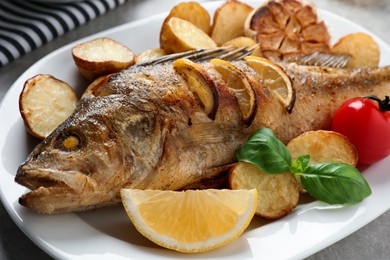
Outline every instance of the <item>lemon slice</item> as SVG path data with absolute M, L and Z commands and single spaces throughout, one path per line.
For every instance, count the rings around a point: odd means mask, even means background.
M 257 108 L 257 100 L 256 93 L 253 86 L 251 81 L 249 81 L 245 74 L 241 70 L 230 63 L 224 60 L 218 59 L 212 59 L 210 62 L 213 64 L 215 69 L 220 73 L 222 78 L 230 92 L 236 97 L 239 107 L 243 115 L 244 120 L 249 126 L 254 118 L 256 114 Z
M 248 65 L 253 68 L 256 72 L 261 78 L 263 82 L 270 90 L 273 94 L 283 105 L 290 114 L 295 102 L 295 91 L 292 85 L 291 79 L 289 77 L 282 68 L 273 62 L 267 59 L 261 57 L 253 56 L 248 56 L 244 58 Z
M 213 189 L 203 190 L 173 191 L 122 189 L 121 192 L 122 202 L 129 217 L 139 232 L 152 241 L 163 247 L 186 253 L 205 252 L 224 245 L 238 238 L 249 224 L 255 212 L 257 197 L 257 193 L 255 189 L 249 190 L 217 190 Z
M 173 64 L 174 68 L 177 72 L 187 83 L 188 87 L 193 93 L 200 101 L 201 105 L 204 109 L 205 113 L 212 119 L 215 119 L 216 114 L 218 106 L 218 98 L 217 91 L 215 85 L 213 81 L 205 70 L 199 65 L 195 63 L 188 59 L 183 58 L 176 60 Z

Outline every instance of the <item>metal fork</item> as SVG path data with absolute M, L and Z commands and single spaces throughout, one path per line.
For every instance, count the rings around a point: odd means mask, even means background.
M 246 46 L 238 48 L 231 46 L 221 47 L 213 49 L 199 49 L 178 53 L 168 55 L 138 64 L 136 66 L 146 66 L 172 62 L 177 59 L 182 58 L 186 58 L 198 62 L 210 60 L 216 58 L 227 60 L 240 60 L 247 56 L 251 55 L 254 50 L 259 46 L 255 45 L 253 46 Z M 351 55 L 347 54 L 342 54 L 324 53 L 316 52 L 312 54 L 303 54 L 291 55 L 283 59 L 282 62 L 294 62 L 301 65 L 325 67 L 343 68 L 347 65 L 351 58 Z

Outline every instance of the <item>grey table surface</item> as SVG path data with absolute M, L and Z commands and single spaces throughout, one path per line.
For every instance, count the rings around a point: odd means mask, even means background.
M 131 0 L 122 6 L 62 36 L 24 56 L 0 69 L 0 100 L 2 99 L 12 84 L 23 72 L 40 59 L 58 48 L 81 38 L 106 29 L 162 12 L 165 12 L 180 1 L 176 0 L 159 1 L 155 0 Z M 311 260 L 322 259 L 390 259 L 390 211 L 387 211 L 372 222 L 345 238 L 307 258 Z M 366 28 L 390 45 L 390 0 L 313 0 L 314 4 L 318 7 L 340 15 Z M 50 259 L 52 258 L 39 248 L 31 241 L 24 234 L 14 223 L 0 202 L 0 259 Z M 201 0 L 198 2 L 207 2 Z

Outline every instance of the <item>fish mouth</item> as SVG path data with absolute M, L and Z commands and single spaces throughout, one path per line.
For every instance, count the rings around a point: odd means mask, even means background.
M 90 195 L 94 189 L 92 184 L 88 177 L 80 172 L 74 171 L 63 171 L 35 168 L 24 165 L 19 167 L 15 179 L 15 181 L 31 190 L 19 198 L 19 203 L 24 206 L 29 208 L 38 213 L 49 214 L 62 213 L 71 211 L 79 204 L 83 204 L 83 199 L 85 202 L 86 190 Z M 94 205 L 88 205 L 91 207 Z
M 78 171 L 61 171 L 54 169 L 50 169 L 44 168 L 44 169 L 26 166 L 19 167 L 15 179 L 16 182 L 24 186 L 33 191 L 39 188 L 45 188 L 49 189 L 58 188 L 67 189 L 76 193 L 81 193 L 85 188 L 86 184 L 88 181 L 88 177 Z

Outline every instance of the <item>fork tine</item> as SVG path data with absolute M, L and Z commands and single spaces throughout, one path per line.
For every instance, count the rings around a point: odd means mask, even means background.
M 226 46 L 213 49 L 201 49 L 193 50 L 185 52 L 172 54 L 157 58 L 153 60 L 147 61 L 143 63 L 137 64 L 137 66 L 145 66 L 159 64 L 168 62 L 172 62 L 177 59 L 182 58 L 187 58 L 197 62 L 211 60 L 209 59 L 217 58 L 229 60 L 236 60 L 241 59 L 246 56 L 251 54 L 257 45 L 250 47 L 246 46 L 238 48 L 231 46 Z
M 258 47 L 258 44 L 251 47 L 247 47 L 246 49 L 244 49 L 242 53 L 236 56 L 235 57 L 236 60 L 243 59 L 243 58 L 252 54 L 254 50 Z
M 193 60 L 199 60 L 206 59 L 209 57 L 213 57 L 217 56 L 221 53 L 225 53 L 227 51 L 226 48 L 218 48 L 214 49 L 200 49 L 192 50 L 185 52 L 177 53 L 164 56 L 153 60 L 138 64 L 138 66 L 143 66 L 159 64 L 173 61 L 180 58 L 187 58 Z
M 244 46 L 236 49 L 219 57 L 220 59 L 231 60 L 238 60 L 244 58 L 244 57 L 249 55 L 256 49 L 257 45 L 251 47 L 247 46 Z
M 204 49 L 195 49 L 197 50 L 192 50 L 185 52 L 178 53 L 167 55 L 148 61 L 138 64 L 136 65 L 141 66 L 152 65 L 166 62 L 168 61 L 186 57 L 187 56 L 195 55 L 199 53 L 201 53 L 205 51 Z
M 171 54 L 153 60 L 138 64 L 136 66 L 145 66 L 171 62 L 180 58 L 187 58 L 196 62 L 207 61 L 211 59 L 216 58 L 227 60 L 239 60 L 251 54 L 259 45 L 255 45 L 251 47 L 245 46 L 237 48 L 232 46 L 228 46 L 211 49 L 203 49 L 191 50 L 186 52 Z M 344 68 L 352 57 L 348 54 L 342 54 L 324 53 L 316 52 L 311 54 L 305 55 L 304 54 L 292 55 L 283 60 L 287 62 L 295 62 L 301 65 L 318 66 L 325 67 Z
M 344 54 L 324 53 L 316 52 L 311 54 L 305 55 L 302 54 L 298 55 L 294 55 L 289 57 L 285 59 L 285 61 L 290 62 L 295 62 L 301 65 L 318 66 L 324 67 L 345 68 L 345 67 L 351 58 L 352 57 L 348 54 Z
M 228 53 L 235 49 L 233 49 L 230 47 L 221 47 L 219 52 L 210 52 L 206 54 L 201 56 L 202 57 L 190 57 L 191 60 L 199 62 L 204 61 L 210 60 L 214 58 L 220 57 Z
M 233 60 L 236 55 L 237 54 L 241 52 L 246 49 L 246 46 L 243 47 L 237 48 L 233 50 L 218 57 L 218 58 L 222 59 L 229 60 L 233 58 Z

